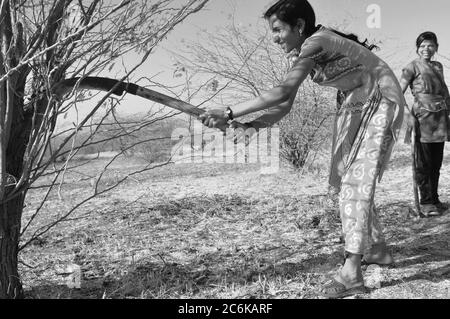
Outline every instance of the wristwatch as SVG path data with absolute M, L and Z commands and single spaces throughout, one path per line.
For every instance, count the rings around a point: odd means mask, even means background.
M 228 106 L 225 112 L 226 115 L 228 119 L 228 121 L 232 121 L 234 118 L 233 116 L 233 112 L 231 108 L 229 107 Z

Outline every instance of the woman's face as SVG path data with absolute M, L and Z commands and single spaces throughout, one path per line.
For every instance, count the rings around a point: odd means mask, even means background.
M 283 50 L 287 53 L 291 51 L 295 48 L 300 48 L 304 41 L 304 37 L 300 36 L 299 27 L 292 27 L 288 24 L 280 20 L 274 14 L 269 20 L 269 25 L 272 32 L 273 39 L 274 43 L 279 44 Z
M 437 47 L 434 41 L 426 40 L 424 40 L 420 45 L 417 52 L 422 59 L 426 60 L 430 60 L 435 54 L 437 50 Z

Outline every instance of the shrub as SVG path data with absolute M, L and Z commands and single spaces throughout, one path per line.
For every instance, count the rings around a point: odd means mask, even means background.
M 334 95 L 336 94 L 334 90 L 318 86 L 307 80 L 300 89 L 292 110 L 280 123 L 280 149 L 282 158 L 291 164 L 296 168 L 301 168 L 305 166 L 311 155 L 329 145 L 325 142 L 331 143 L 332 129 L 332 122 L 334 117 L 335 101 Z

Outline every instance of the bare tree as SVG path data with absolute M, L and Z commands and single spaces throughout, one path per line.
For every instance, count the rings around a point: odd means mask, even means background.
M 283 80 L 290 66 L 290 62 L 282 51 L 273 44 L 267 30 L 263 28 L 257 29 L 240 24 L 236 24 L 232 18 L 229 25 L 223 28 L 219 28 L 212 33 L 202 29 L 197 41 L 192 43 L 186 43 L 177 51 L 179 63 L 196 75 L 199 83 L 210 82 L 209 89 L 206 93 L 208 98 L 220 104 L 231 105 L 256 96 L 278 84 Z M 280 122 L 281 155 L 293 165 L 298 168 L 304 166 L 310 154 L 320 149 L 324 142 L 330 141 L 331 125 L 324 125 L 330 121 L 335 111 L 335 89 L 321 88 L 308 79 L 300 90 L 291 113 Z M 257 117 L 265 113 L 259 111 Z
M 76 0 L 1 0 L 0 5 L 0 61 L 0 198 L 1 202 L 0 213 L 0 298 L 23 298 L 23 291 L 18 271 L 18 252 L 28 244 L 19 247 L 20 234 L 28 228 L 35 215 L 31 217 L 21 232 L 22 215 L 25 196 L 33 183 L 41 176 L 46 175 L 55 159 L 60 156 L 64 146 L 71 143 L 81 129 L 88 127 L 91 133 L 82 146 L 93 142 L 92 137 L 98 129 L 90 120 L 108 101 L 112 101 L 103 118 L 112 113 L 119 100 L 110 100 L 109 93 L 100 97 L 100 101 L 68 131 L 60 145 L 56 149 L 50 147 L 58 117 L 63 116 L 83 98 L 76 90 L 77 86 L 63 99 L 52 93 L 59 83 L 65 79 L 103 74 L 107 74 L 124 55 L 132 53 L 140 58 L 132 65 L 125 65 L 125 70 L 118 74 L 120 80 L 129 79 L 173 28 L 187 17 L 201 9 L 209 0 L 155 0 L 151 1 L 137 0 L 86 1 Z M 151 125 L 162 113 L 156 112 L 133 127 L 124 128 L 116 133 L 116 137 L 129 134 L 143 126 Z M 69 165 L 63 165 L 53 170 L 51 189 Z M 37 229 L 30 238 L 34 238 L 55 225 L 51 224 L 43 229 Z M 93 197 L 111 188 L 99 191 L 94 183 Z M 83 200 L 58 221 L 89 199 Z M 78 149 L 71 149 L 66 157 L 70 158 Z

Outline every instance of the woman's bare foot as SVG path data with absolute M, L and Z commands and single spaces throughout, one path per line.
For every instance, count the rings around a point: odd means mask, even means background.
M 390 265 L 394 263 L 393 257 L 392 256 L 388 250 L 386 244 L 384 243 L 379 243 L 381 244 L 377 244 L 373 245 L 368 254 L 365 255 L 363 259 L 363 263 L 366 264 L 389 265 Z
M 357 294 L 366 293 L 367 291 L 366 287 L 364 286 L 364 282 L 361 267 L 361 255 L 348 254 L 345 261 L 344 265 L 341 269 L 339 273 L 319 290 L 319 294 L 325 297 L 330 298 L 341 298 Z
M 345 260 L 345 262 L 339 273 L 335 278 L 335 280 L 343 284 L 348 288 L 353 288 L 351 287 L 359 286 L 364 283 L 363 276 L 361 268 L 361 255 L 349 254 Z

